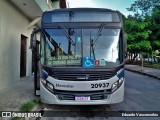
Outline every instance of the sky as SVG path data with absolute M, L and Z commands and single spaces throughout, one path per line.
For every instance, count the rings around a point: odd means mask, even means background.
M 135 0 L 66 0 L 69 5 L 70 8 L 85 7 L 100 8 L 106 8 L 114 10 L 118 10 L 119 11 L 126 16 L 128 16 L 130 14 L 134 15 L 132 14 L 134 13 L 127 11 L 126 7 L 127 8 L 129 8 L 132 3 L 134 3 Z

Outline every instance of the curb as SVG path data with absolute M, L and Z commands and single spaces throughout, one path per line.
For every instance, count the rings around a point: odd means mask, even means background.
M 127 68 L 124 69 L 126 70 L 140 74 L 145 75 L 149 77 L 155 78 L 159 80 L 160 80 L 160 77 L 146 73 L 139 71 L 132 70 Z

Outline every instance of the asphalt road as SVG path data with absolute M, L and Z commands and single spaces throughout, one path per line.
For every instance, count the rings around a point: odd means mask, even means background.
M 43 107 L 50 109 L 51 109 L 54 111 L 68 111 L 68 114 L 73 112 L 76 111 L 81 111 L 77 113 L 75 117 L 64 117 L 66 116 L 62 114 L 62 116 L 60 117 L 55 117 L 51 118 L 51 117 L 46 118 L 44 117 L 40 119 L 42 120 L 107 120 L 130 120 L 134 119 L 135 120 L 160 120 L 160 116 L 158 117 L 108 117 L 94 116 L 94 114 L 90 117 L 77 117 L 80 116 L 85 113 L 82 111 L 87 111 L 93 113 L 92 111 L 104 112 L 111 111 L 138 111 L 136 112 L 143 111 L 160 111 L 160 80 L 159 80 L 135 73 L 126 71 L 125 92 L 125 94 L 124 101 L 121 103 L 109 105 L 93 106 L 73 106 L 47 105 L 43 105 Z

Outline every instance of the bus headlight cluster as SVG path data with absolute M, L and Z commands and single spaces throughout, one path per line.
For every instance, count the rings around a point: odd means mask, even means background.
M 111 92 L 113 92 L 117 90 L 122 84 L 124 80 L 123 76 L 122 78 L 117 81 L 114 83 L 113 84 L 111 90 Z
M 51 83 L 47 82 L 47 87 L 52 90 L 54 89 L 53 85 Z
M 41 78 L 41 80 L 42 84 L 46 87 L 44 88 L 47 88 L 49 91 L 54 92 L 54 87 L 51 83 L 46 80 Z
M 41 82 L 46 85 L 46 80 L 42 79 L 41 78 Z

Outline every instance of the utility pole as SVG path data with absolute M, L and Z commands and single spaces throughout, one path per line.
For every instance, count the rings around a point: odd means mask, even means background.
M 143 65 L 144 67 L 143 58 L 143 53 L 141 53 L 141 70 L 143 73 Z

